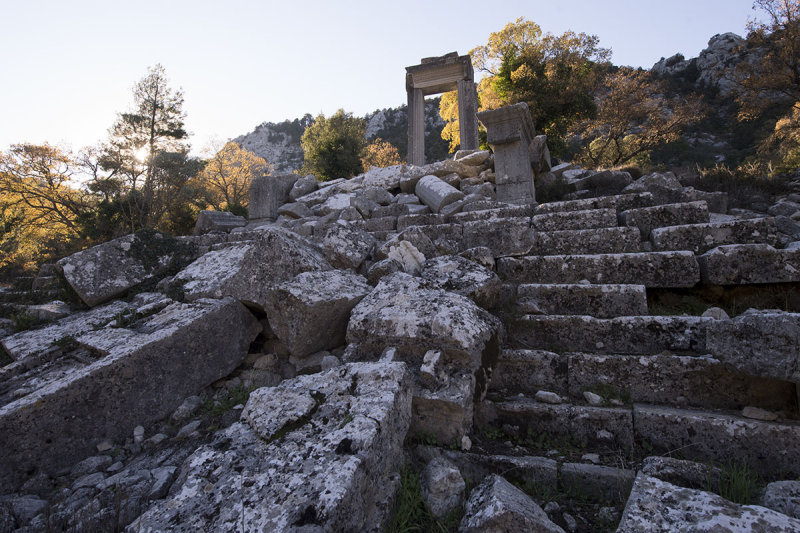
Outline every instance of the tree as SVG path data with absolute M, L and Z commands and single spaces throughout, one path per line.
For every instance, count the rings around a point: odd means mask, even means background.
M 648 71 L 621 68 L 616 72 L 607 75 L 599 101 L 597 116 L 583 123 L 579 129 L 583 141 L 592 140 L 584 148 L 580 158 L 585 162 L 597 166 L 614 166 L 629 162 L 642 162 L 653 149 L 678 139 L 686 126 L 698 122 L 704 115 L 700 99 L 694 95 L 668 98 L 665 94 L 667 89 L 665 81 L 655 80 Z
M 396 147 L 387 141 L 385 141 L 378 137 L 371 142 L 364 150 L 364 155 L 361 160 L 364 171 L 368 171 L 372 167 L 385 167 L 400 164 L 401 160 L 399 153 Z
M 239 214 L 246 214 L 248 204 L 250 184 L 255 177 L 267 174 L 271 171 L 271 166 L 262 158 L 243 148 L 235 142 L 227 142 L 206 164 L 202 171 L 198 174 L 195 183 L 206 191 L 205 200 L 213 209 L 221 211 L 226 210 Z
M 182 154 L 184 160 L 188 161 L 188 146 L 184 140 L 189 136 L 184 128 L 183 93 L 169 88 L 164 68 L 158 64 L 148 70 L 148 74 L 135 85 L 133 90 L 134 102 L 132 110 L 126 113 L 121 113 L 109 131 L 109 140 L 99 161 L 100 166 L 112 174 L 105 179 L 115 178 L 122 189 L 117 193 L 123 196 L 130 230 L 156 227 L 164 210 L 165 196 L 174 196 L 167 189 L 174 185 L 159 179 L 165 175 L 159 164 L 165 160 L 158 155 L 164 152 Z
M 321 181 L 350 177 L 363 172 L 361 158 L 363 150 L 366 144 L 365 137 L 366 124 L 364 119 L 353 117 L 352 113 L 345 113 L 344 109 L 339 109 L 335 114 L 328 118 L 321 114 L 317 116 L 313 124 L 306 129 L 300 142 L 304 152 L 304 161 L 303 172 L 314 174 Z
M 756 0 L 752 8 L 766 14 L 766 22 L 751 21 L 748 25 L 747 47 L 759 51 L 762 57 L 757 62 L 740 62 L 734 69 L 733 75 L 738 87 L 739 119 L 750 120 L 764 113 L 768 108 L 783 105 L 783 118 L 779 119 L 774 131 L 761 145 L 760 152 L 767 157 L 777 153 L 778 165 L 786 171 L 796 167 L 791 161 L 796 160 L 797 144 L 800 137 L 800 121 L 796 120 L 800 113 L 800 0 Z
M 544 33 L 536 23 L 520 18 L 508 24 L 500 31 L 490 34 L 487 44 L 470 51 L 476 69 L 489 75 L 479 83 L 480 109 L 491 109 L 520 102 L 528 103 L 535 128 L 547 134 L 551 151 L 558 155 L 567 150 L 563 139 L 571 125 L 594 114 L 596 110 L 592 95 L 608 65 L 610 51 L 600 47 L 598 38 L 584 33 L 566 32 L 560 36 Z M 449 122 L 445 132 L 453 149 L 457 124 L 457 108 L 453 96 L 445 95 L 440 106 L 441 117 Z

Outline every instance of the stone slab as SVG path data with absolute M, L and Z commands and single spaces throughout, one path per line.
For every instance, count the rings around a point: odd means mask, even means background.
M 641 251 L 641 244 L 639 232 L 634 228 L 613 227 L 579 230 L 554 231 L 550 232 L 539 231 L 533 232 L 533 245 L 529 250 L 530 255 L 574 255 L 619 253 L 633 253 Z
M 643 285 L 625 285 L 613 284 L 603 285 L 581 284 L 522 284 L 517 289 L 517 311 L 526 314 L 575 315 L 587 315 L 599 318 L 611 318 L 619 316 L 633 316 L 648 314 L 646 289 Z
M 647 239 L 653 229 L 680 225 L 706 223 L 710 222 L 707 204 L 703 201 L 685 203 L 667 204 L 628 210 L 619 213 L 619 220 L 621 224 L 630 227 L 637 227 L 640 231 L 642 238 Z
M 618 226 L 616 209 L 611 208 L 604 209 L 595 209 L 576 211 L 559 211 L 543 214 L 537 214 L 532 217 L 532 226 L 538 231 L 558 231 L 614 227 Z
M 535 214 L 547 214 L 556 212 L 577 211 L 603 209 L 612 208 L 619 212 L 635 208 L 648 207 L 653 205 L 653 197 L 649 192 L 618 195 L 605 196 L 583 199 L 544 203 L 537 206 Z
M 487 220 L 463 222 L 463 247 L 466 249 L 478 247 L 486 247 L 492 250 L 495 257 L 500 257 L 525 255 L 529 253 L 534 241 L 534 233 L 530 224 L 530 217 L 516 217 L 514 218 L 500 218 Z
M 723 285 L 757 284 L 762 283 L 787 283 L 800 281 L 800 249 L 788 249 L 778 250 L 767 244 L 738 244 L 720 246 L 709 251 L 698 257 L 703 282 L 708 284 Z
M 676 250 L 689 250 L 697 254 L 701 254 L 720 245 L 743 244 L 764 244 L 775 245 L 777 241 L 775 221 L 771 218 L 761 218 L 726 222 L 683 225 L 653 229 L 650 237 L 653 244 L 653 249 L 657 251 Z

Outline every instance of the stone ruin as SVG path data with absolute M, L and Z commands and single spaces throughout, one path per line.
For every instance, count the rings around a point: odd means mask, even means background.
M 667 171 L 634 178 L 623 171 L 589 171 L 564 163 L 551 168 L 545 145 L 517 107 L 479 115 L 495 151 L 466 150 L 437 163 L 376 168 L 353 179 L 319 183 L 311 176 L 274 176 L 253 181 L 249 222 L 228 215 L 202 214 L 192 238 L 138 233 L 85 250 L 44 267 L 31 286 L 42 295 L 64 282 L 83 304 L 24 307 L 51 320 L 35 330 L 4 333 L 0 342 L 12 361 L 0 369 L 0 530 L 378 531 L 391 519 L 404 462 L 420 470 L 421 496 L 437 517 L 463 508 L 459 531 L 800 531 L 800 427 L 798 405 L 800 326 L 800 183 L 764 213 L 728 208 L 726 194 L 698 191 Z M 750 505 L 728 501 L 732 463 L 749 466 L 765 487 Z M 534 186 L 559 180 L 571 191 L 563 200 L 536 204 Z

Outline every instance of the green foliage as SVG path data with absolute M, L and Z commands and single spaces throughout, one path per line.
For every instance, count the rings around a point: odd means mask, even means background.
M 235 406 L 241 404 L 243 405 L 247 403 L 251 390 L 247 389 L 240 385 L 228 390 L 226 395 L 219 399 L 208 398 L 203 403 L 201 409 L 201 415 L 216 418 L 231 410 Z
M 10 318 L 13 323 L 12 328 L 15 333 L 28 330 L 35 329 L 41 326 L 46 322 L 38 317 L 24 312 L 11 314 Z
M 366 142 L 364 138 L 366 124 L 364 120 L 340 109 L 335 114 L 328 118 L 321 114 L 315 119 L 314 123 L 304 131 L 301 142 L 304 152 L 304 161 L 303 172 L 313 174 L 321 181 L 352 177 L 364 171 L 361 159 Z
M 444 533 L 457 531 L 463 512 L 463 508 L 456 508 L 443 518 L 434 517 L 427 507 L 422 497 L 420 489 L 420 473 L 411 467 L 405 466 L 400 469 L 401 483 L 397 496 L 394 508 L 384 530 L 389 533 L 431 532 Z
M 736 463 L 730 463 L 722 467 L 723 473 L 720 483 L 719 489 L 719 493 L 722 497 L 735 503 L 746 505 L 755 504 L 759 502 L 760 485 L 757 473 L 751 470 L 746 464 Z

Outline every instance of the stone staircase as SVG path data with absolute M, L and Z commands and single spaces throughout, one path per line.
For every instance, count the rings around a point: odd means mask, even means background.
M 800 437 L 797 384 L 764 372 L 746 372 L 715 339 L 721 323 L 732 324 L 722 310 L 706 312 L 703 316 L 653 314 L 648 305 L 648 291 L 690 291 L 697 287 L 725 292 L 727 286 L 751 286 L 752 290 L 783 283 L 787 291 L 800 280 L 800 251 L 775 249 L 775 223 L 773 218 L 743 219 L 710 215 L 705 200 L 657 205 L 647 193 L 582 199 L 539 205 L 532 216 L 533 245 L 527 253 L 497 259 L 497 271 L 504 283 L 507 306 L 500 312 L 507 332 L 506 344 L 493 371 L 487 400 L 478 406 L 475 417 L 476 433 L 497 434 L 519 442 L 532 435 L 547 435 L 579 442 L 585 452 L 597 452 L 603 464 L 626 456 L 633 465 L 637 457 L 659 453 L 714 464 L 746 463 L 766 480 L 800 474 L 795 455 L 786 453 Z M 776 314 L 771 319 L 778 324 L 786 315 Z

